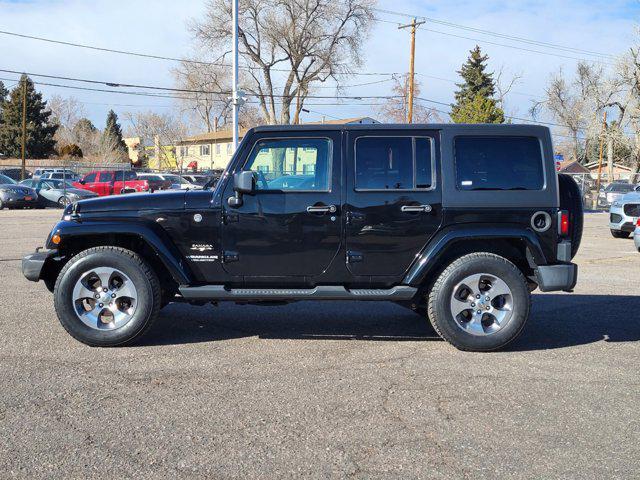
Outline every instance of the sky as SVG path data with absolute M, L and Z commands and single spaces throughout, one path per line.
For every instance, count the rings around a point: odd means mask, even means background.
M 132 1 L 104 0 L 0 0 L 0 30 L 116 49 L 180 58 L 194 51 L 195 45 L 187 28 L 189 21 L 203 17 L 205 6 L 204 0 L 136 0 Z M 640 2 L 616 0 L 525 0 L 521 1 L 479 0 L 378 0 L 378 8 L 414 15 L 511 36 L 618 56 L 640 38 L 635 32 L 640 19 Z M 416 70 L 422 97 L 439 102 L 452 103 L 458 69 L 477 43 L 489 57 L 489 70 L 503 72 L 503 78 L 520 77 L 507 99 L 507 114 L 526 118 L 533 102 L 543 97 L 545 86 L 551 74 L 561 69 L 570 75 L 580 59 L 605 59 L 605 68 L 612 68 L 608 58 L 535 45 L 429 21 L 418 29 L 416 40 Z M 175 86 L 171 71 L 176 62 L 142 58 L 70 47 L 0 34 L 0 69 L 143 85 Z M 397 24 L 409 22 L 409 18 L 377 11 L 376 16 L 383 21 L 375 22 L 365 44 L 360 72 L 407 72 L 409 63 L 409 32 L 397 29 Z M 56 87 L 38 86 L 47 98 L 55 94 L 65 97 L 73 96 L 83 103 L 86 115 L 101 129 L 108 110 L 112 107 L 121 118 L 123 113 L 143 111 L 169 112 L 175 107 L 172 100 L 119 94 L 70 90 Z M 353 100 L 341 105 L 307 105 L 311 112 L 303 114 L 302 121 L 317 121 L 324 117 L 380 116 L 367 100 Z M 346 80 L 344 84 L 357 84 L 381 80 L 377 84 L 351 87 L 344 95 L 389 95 L 392 84 L 388 76 L 355 76 Z M 17 75 L 0 72 L 0 77 L 6 86 L 14 86 Z M 73 82 L 33 78 L 37 81 L 72 84 Z M 333 94 L 332 88 L 321 88 L 322 95 Z M 425 103 L 446 111 L 447 106 Z M 543 54 L 521 49 L 537 50 Z

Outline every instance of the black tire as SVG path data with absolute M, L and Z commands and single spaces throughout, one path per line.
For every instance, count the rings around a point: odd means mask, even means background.
M 161 304 L 161 288 L 156 273 L 138 254 L 120 247 L 108 246 L 89 248 L 73 257 L 64 267 L 57 278 L 54 289 L 54 302 L 57 315 L 62 325 L 69 334 L 77 340 L 91 346 L 109 347 L 130 344 L 143 335 L 151 326 L 157 317 Z M 121 327 L 111 330 L 94 329 L 84 324 L 77 316 L 73 305 L 72 294 L 75 284 L 86 271 L 99 267 L 109 267 L 116 268 L 128 276 L 135 286 L 138 294 L 136 309 L 129 321 Z
M 571 241 L 571 259 L 577 254 L 582 238 L 584 221 L 583 204 L 582 194 L 578 185 L 574 179 L 569 175 L 565 174 L 558 174 L 558 179 L 560 202 L 560 209 L 568 211 L 571 231 L 570 237 Z
M 631 234 L 631 232 L 620 231 L 611 229 L 610 231 L 613 237 L 616 238 L 620 239 L 629 238 Z
M 480 252 L 466 255 L 455 260 L 440 274 L 428 296 L 428 315 L 433 327 L 442 338 L 460 350 L 482 352 L 500 349 L 515 339 L 520 333 L 524 327 L 529 315 L 531 302 L 529 289 L 525 277 L 515 265 L 506 259 L 492 253 Z M 451 300 L 455 287 L 468 276 L 482 273 L 493 275 L 506 283 L 512 294 L 512 317 L 501 329 L 486 335 L 474 335 L 466 331 L 458 324 L 458 320 L 453 317 L 450 306 Z
M 67 196 L 63 196 L 58 199 L 58 206 L 62 208 L 66 208 L 66 206 L 70 203 L 71 203 Z

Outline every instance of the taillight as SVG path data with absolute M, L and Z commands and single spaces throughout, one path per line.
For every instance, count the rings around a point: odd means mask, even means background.
M 636 226 L 639 227 L 640 227 L 640 219 L 639 217 L 636 223 Z
M 558 228 L 560 236 L 568 236 L 570 232 L 570 228 L 569 213 L 566 211 L 560 211 L 558 214 L 559 224 L 559 228 Z

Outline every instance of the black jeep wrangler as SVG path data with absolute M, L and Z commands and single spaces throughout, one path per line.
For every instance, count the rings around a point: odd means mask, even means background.
M 582 236 L 582 205 L 579 191 L 573 179 L 556 174 L 550 131 L 545 127 L 524 125 L 308 125 L 304 126 L 265 126 L 249 130 L 216 187 L 203 190 L 127 195 L 81 201 L 68 207 L 49 235 L 45 248 L 23 259 L 23 273 L 31 281 L 43 280 L 54 296 L 56 312 L 64 328 L 79 341 L 98 347 L 128 344 L 147 331 L 163 306 L 177 301 L 198 304 L 223 301 L 270 305 L 303 300 L 394 301 L 428 318 L 439 335 L 463 350 L 486 351 L 503 347 L 521 332 L 530 313 L 530 291 L 572 291 L 578 272 L 572 261 Z

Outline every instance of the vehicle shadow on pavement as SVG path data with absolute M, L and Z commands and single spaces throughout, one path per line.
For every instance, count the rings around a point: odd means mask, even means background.
M 256 336 L 265 339 L 404 341 L 427 341 L 440 340 L 428 321 L 405 308 L 388 303 L 368 302 L 301 302 L 289 305 L 274 307 L 223 305 L 216 307 L 194 307 L 175 303 L 165 308 L 154 326 L 138 344 L 142 346 L 198 343 Z M 598 342 L 630 342 L 640 340 L 640 296 L 557 294 L 534 294 L 530 319 L 520 337 L 507 347 L 506 351 L 526 351 L 562 348 Z
M 140 341 L 138 345 L 160 345 L 205 342 L 255 336 L 266 339 L 346 340 L 401 341 L 425 341 L 440 340 L 428 321 L 407 309 L 390 303 L 370 302 L 299 302 L 284 306 L 240 306 L 224 303 L 219 306 L 192 307 L 184 305 L 171 305 L 165 308 L 154 326 Z
M 524 333 L 506 349 L 512 351 L 522 351 L 552 349 L 588 344 L 600 341 L 611 342 L 632 342 L 640 340 L 640 296 L 560 294 L 534 294 L 532 312 Z

